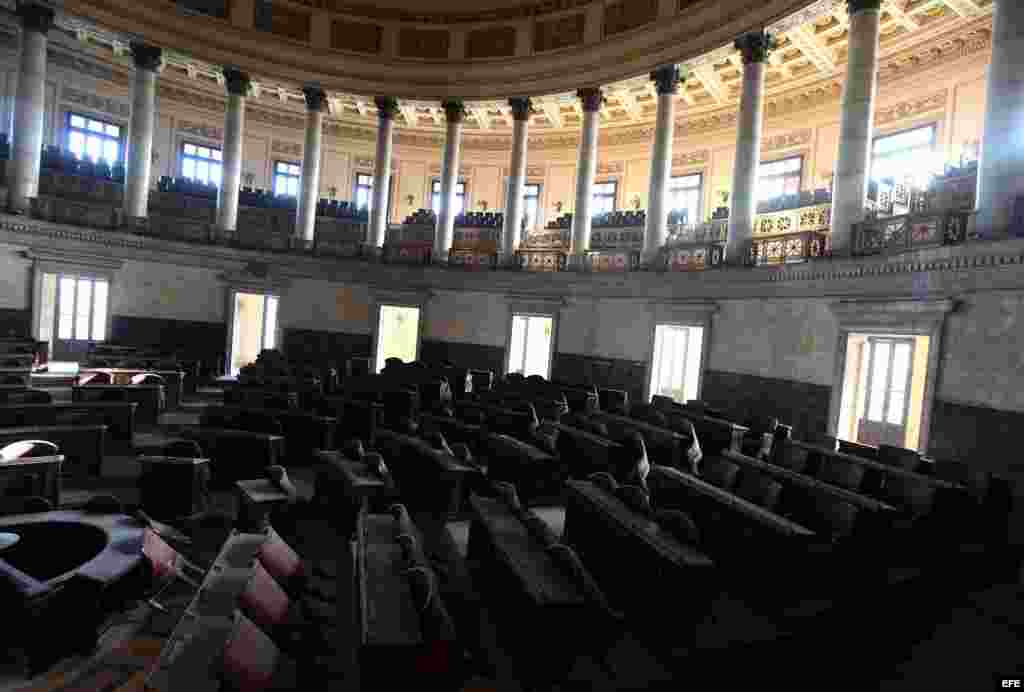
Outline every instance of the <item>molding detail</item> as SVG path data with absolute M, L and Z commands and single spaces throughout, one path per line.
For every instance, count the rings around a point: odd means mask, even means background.
M 944 110 L 947 102 L 948 90 L 944 89 L 928 96 L 899 103 L 877 110 L 875 117 L 875 125 L 881 125 L 891 122 L 917 116 L 926 113 L 939 110 Z
M 702 164 L 708 162 L 710 154 L 708 149 L 681 153 L 673 155 L 672 167 L 683 166 L 690 166 Z
M 168 100 L 219 113 L 223 113 L 226 107 L 224 99 L 198 92 L 178 88 L 168 83 L 166 79 L 160 79 L 157 84 L 158 96 L 161 100 Z
M 116 99 L 99 96 L 90 92 L 81 91 L 70 86 L 64 85 L 60 96 L 63 101 L 83 106 L 89 109 L 106 113 L 125 119 L 129 118 L 131 109 L 130 105 Z
M 773 136 L 764 139 L 762 145 L 762 151 L 771 151 L 807 145 L 812 141 L 813 135 L 813 129 L 805 129 Z
M 74 71 L 96 79 L 113 82 L 127 84 L 127 79 L 116 79 L 114 70 L 94 62 L 63 51 L 48 48 L 47 59 L 48 66 L 52 65 L 61 68 Z
M 110 273 L 120 270 L 124 264 L 123 260 L 104 255 L 96 255 L 63 250 L 38 248 L 30 248 L 21 252 L 22 256 L 35 262 L 36 266 L 46 269 L 55 268 L 66 271 L 70 267 Z
M 223 138 L 223 133 L 221 128 L 183 120 L 179 120 L 177 126 L 177 130 L 181 133 L 202 137 L 207 139 L 221 141 Z
M 904 330 L 912 329 L 921 333 L 930 333 L 944 320 L 946 315 L 956 309 L 956 301 L 948 299 L 880 300 L 864 299 L 840 300 L 830 303 L 829 307 L 839 323 L 840 329 L 850 330 L 899 327 Z
M 272 153 L 276 153 L 280 154 L 289 155 L 300 159 L 302 155 L 302 145 L 292 142 L 277 140 L 273 140 L 271 148 Z
M 624 165 L 622 161 L 612 161 L 610 162 L 599 162 L 595 171 L 597 175 L 601 175 L 620 174 L 624 172 Z

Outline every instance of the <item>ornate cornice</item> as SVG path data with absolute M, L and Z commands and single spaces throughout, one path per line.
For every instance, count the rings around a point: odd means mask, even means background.
M 767 137 L 762 140 L 762 151 L 771 151 L 808 145 L 813 138 L 813 130 L 809 128 L 792 132 Z
M 770 52 L 778 45 L 775 37 L 762 30 L 762 31 L 744 34 L 735 40 L 734 47 L 740 51 L 744 64 L 762 63 L 766 61 Z
M 291 156 L 297 159 L 302 157 L 302 145 L 297 143 L 278 140 L 272 140 L 271 148 L 271 152 L 274 153 Z
M 188 134 L 211 140 L 219 141 L 223 140 L 223 132 L 221 128 L 201 123 L 196 123 L 185 120 L 178 120 L 176 130 L 181 133 Z
M 129 104 L 119 100 L 107 97 L 103 97 L 90 92 L 81 91 L 73 87 L 66 85 L 62 88 L 61 95 L 62 101 L 82 106 L 88 109 L 113 115 L 120 119 L 129 119 L 131 108 Z
M 709 160 L 710 153 L 707 149 L 703 150 L 674 154 L 672 162 L 672 167 L 693 166 L 705 163 Z
M 521 121 L 528 120 L 534 111 L 531 99 L 527 97 L 515 97 L 508 100 L 509 106 L 511 107 L 514 120 Z
M 884 125 L 891 122 L 915 117 L 926 113 L 945 109 L 947 103 L 948 93 L 947 88 L 926 96 L 917 98 L 880 108 L 875 112 L 875 125 Z
M 669 65 L 658 68 L 650 74 L 650 78 L 655 84 L 656 90 L 659 95 L 670 94 L 676 94 L 681 84 L 685 83 L 685 78 L 677 65 Z

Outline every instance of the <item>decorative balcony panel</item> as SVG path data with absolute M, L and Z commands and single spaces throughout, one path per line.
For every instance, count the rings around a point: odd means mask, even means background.
M 816 231 L 806 231 L 798 233 L 783 236 L 755 239 L 751 243 L 748 263 L 759 266 L 802 262 L 810 259 L 830 256 L 831 252 L 830 234 Z
M 32 199 L 30 212 L 32 217 L 43 220 L 100 229 L 115 229 L 120 226 L 121 208 L 109 202 L 93 202 L 72 198 L 64 198 L 47 195 L 41 195 Z
M 668 227 L 668 239 L 665 247 L 671 248 L 692 245 L 705 245 L 711 243 L 726 243 L 728 231 L 728 219 L 717 219 L 705 223 L 692 225 L 676 225 Z
M 481 255 L 493 255 L 497 253 L 503 229 L 494 227 L 457 227 L 454 231 L 452 250 Z
M 958 244 L 974 239 L 973 222 L 973 211 L 943 211 L 930 213 L 906 215 L 869 219 L 854 226 L 854 255 L 865 255 L 900 252 L 932 246 Z
M 522 269 L 529 271 L 537 271 L 552 272 L 565 270 L 568 252 L 558 248 L 520 248 L 517 254 Z
M 697 271 L 716 266 L 722 263 L 724 256 L 724 245 L 712 244 L 703 246 L 696 245 L 691 247 L 668 249 L 666 257 L 667 268 L 671 271 Z
M 238 244 L 243 247 L 256 249 L 287 250 L 294 234 L 295 222 L 295 211 L 288 209 L 271 209 L 248 207 L 239 207 L 235 237 Z
M 402 225 L 389 227 L 386 232 L 386 241 L 390 243 L 413 242 L 428 243 L 432 245 L 435 234 L 435 227 L 431 224 L 402 224 Z
M 593 228 L 591 234 L 590 249 L 596 251 L 615 250 L 619 249 L 639 251 L 642 247 L 644 231 L 643 227 L 609 227 Z
M 755 218 L 754 231 L 754 237 L 813 231 L 829 231 L 831 220 L 831 203 L 758 214 Z
M 316 221 L 314 240 L 314 252 L 318 255 L 341 257 L 355 257 L 360 255 L 368 237 L 368 223 L 357 223 L 329 217 L 318 217 Z
M 449 255 L 449 264 L 454 267 L 464 268 L 470 270 L 483 270 L 492 269 L 497 266 L 498 258 L 497 253 L 486 253 L 471 251 L 459 251 L 453 249 Z
M 728 219 L 715 219 L 705 223 L 693 225 L 673 225 L 668 228 L 669 237 L 663 252 L 665 267 L 671 271 L 697 271 L 712 267 L 721 263 L 724 257 L 724 250 L 728 232 Z
M 640 251 L 621 251 L 607 250 L 588 253 L 588 268 L 595 272 L 617 272 L 634 271 L 640 267 Z

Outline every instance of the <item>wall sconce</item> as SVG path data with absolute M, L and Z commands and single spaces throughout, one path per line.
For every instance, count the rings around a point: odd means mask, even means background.
M 415 199 L 414 195 L 410 194 L 406 196 L 406 201 L 407 205 L 412 206 L 414 205 Z
M 559 201 L 553 205 L 555 210 L 557 213 L 561 213 L 563 208 L 563 202 Z
M 255 179 L 255 174 L 251 172 L 245 172 L 242 177 L 244 184 L 248 187 L 252 187 L 254 183 Z
M 335 200 L 337 197 L 338 188 L 335 186 L 330 186 L 328 189 L 328 195 L 330 200 Z
M 632 201 L 635 210 L 639 211 L 641 207 L 642 201 L 641 197 L 639 195 L 635 195 Z
M 488 203 L 486 200 L 482 200 L 478 203 L 482 211 L 486 212 L 488 208 Z

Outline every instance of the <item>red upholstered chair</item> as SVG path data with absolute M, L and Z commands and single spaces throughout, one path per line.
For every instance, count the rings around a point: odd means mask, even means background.
M 258 692 L 275 689 L 287 689 L 280 681 L 283 658 L 280 650 L 270 637 L 248 618 L 238 612 L 235 629 L 225 647 L 221 661 L 223 682 L 227 688 L 233 692 Z
M 199 583 L 186 574 L 184 570 L 189 569 L 198 574 L 199 579 L 203 576 L 204 570 L 189 561 L 168 544 L 152 529 L 145 529 L 142 551 L 151 564 L 154 580 L 162 584 L 166 583 L 175 579 L 181 579 L 195 588 L 199 588 Z
M 262 629 L 272 634 L 281 630 L 287 625 L 291 601 L 287 594 L 266 570 L 258 560 L 254 567 L 253 575 L 239 599 L 239 606 L 243 613 Z
M 268 538 L 263 544 L 257 556 L 258 560 L 272 577 L 287 590 L 293 593 L 298 593 L 306 585 L 309 575 L 305 565 L 299 555 L 272 529 Z

